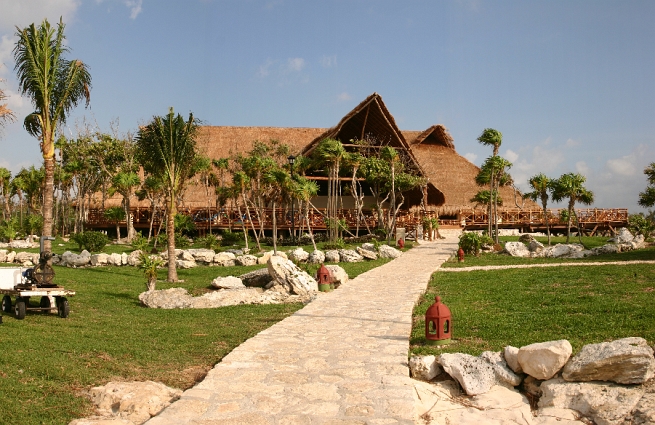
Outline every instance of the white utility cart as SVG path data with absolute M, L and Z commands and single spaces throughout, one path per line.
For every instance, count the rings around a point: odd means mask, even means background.
M 14 312 L 17 319 L 24 319 L 27 311 L 56 312 L 60 317 L 65 318 L 69 315 L 70 309 L 67 297 L 76 295 L 74 291 L 67 290 L 53 283 L 55 273 L 49 261 L 51 257 L 48 253 L 44 252 L 43 245 L 44 240 L 53 238 L 40 237 L 40 257 L 39 264 L 32 268 L 10 267 L 0 269 L 0 295 L 2 295 L 2 311 L 8 313 Z M 30 304 L 30 297 L 40 297 L 38 306 Z M 12 297 L 16 299 L 12 305 Z

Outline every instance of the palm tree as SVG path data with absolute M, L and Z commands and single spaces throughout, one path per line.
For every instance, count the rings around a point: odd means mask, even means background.
M 116 226 L 117 237 L 117 241 L 120 245 L 121 241 L 120 222 L 126 218 L 125 211 L 122 207 L 114 206 L 115 207 L 110 207 L 104 210 L 104 218 L 111 222 Z
M 570 237 L 570 232 L 572 220 L 572 215 L 575 214 L 574 208 L 576 201 L 588 205 L 594 203 L 594 197 L 593 193 L 585 188 L 584 185 L 586 178 L 582 175 L 578 173 L 568 173 L 563 175 L 558 179 L 552 182 L 551 194 L 553 201 L 558 202 L 568 198 L 567 233 L 567 238 L 566 242 L 569 243 Z M 581 231 L 577 215 L 575 215 L 580 243 L 582 243 L 581 236 Z
M 4 205 L 3 212 L 3 220 L 7 220 L 11 216 L 10 203 L 10 196 L 11 192 L 10 187 L 11 177 L 11 173 L 8 169 L 4 167 L 0 167 L 0 191 L 2 195 Z
M 334 139 L 324 139 L 318 145 L 315 152 L 315 157 L 319 163 L 328 165 L 328 196 L 327 213 L 329 238 L 330 242 L 335 242 L 338 237 L 339 229 L 337 213 L 339 190 L 339 175 L 340 163 L 346 154 L 346 152 L 341 142 Z
M 500 186 L 507 186 L 512 184 L 512 177 L 505 171 L 513 165 L 505 159 L 499 156 L 492 156 L 487 158 L 481 168 L 480 172 L 476 175 L 475 180 L 478 185 L 483 186 L 487 184 L 491 185 L 489 204 L 489 230 L 495 229 L 494 241 L 498 244 L 498 207 L 499 203 L 498 196 Z M 492 236 L 491 232 L 488 236 Z
M 138 200 L 141 201 L 147 198 L 150 202 L 151 209 L 150 214 L 150 218 L 148 238 L 148 242 L 149 244 L 152 236 L 153 224 L 160 201 L 161 196 L 163 193 L 163 185 L 161 180 L 153 176 L 147 176 L 144 181 L 141 188 L 136 193 Z
M 529 185 L 533 190 L 525 194 L 523 198 L 528 198 L 534 201 L 541 200 L 543 211 L 543 219 L 546 226 L 549 246 L 551 243 L 551 238 L 548 215 L 547 206 L 549 198 L 549 194 L 553 181 L 544 174 L 541 173 L 534 176 L 529 179 Z
M 318 250 L 317 249 L 309 217 L 310 205 L 310 201 L 318 192 L 318 185 L 313 181 L 301 176 L 297 176 L 295 184 L 292 186 L 293 196 L 300 200 L 301 210 L 304 208 L 304 216 L 314 251 Z
M 15 116 L 13 112 L 7 106 L 7 104 L 0 104 L 0 128 L 6 124 L 15 120 Z M 0 89 L 0 102 L 7 98 L 3 90 Z
M 127 232 L 127 242 L 130 244 L 136 233 L 133 223 L 131 208 L 131 199 L 134 194 L 135 190 L 141 183 L 139 176 L 133 172 L 118 172 L 112 179 L 112 189 L 121 194 L 123 198 L 123 206 L 125 213 Z
M 175 259 L 175 229 L 174 218 L 177 212 L 177 203 L 179 194 L 183 191 L 191 177 L 193 177 L 197 153 L 195 139 L 199 123 L 191 113 L 186 122 L 179 113 L 176 117 L 172 106 L 166 116 L 154 116 L 152 121 L 139 129 L 136 139 L 136 144 L 139 161 L 147 173 L 161 179 L 166 197 L 166 204 L 167 220 L 166 227 L 168 251 L 168 282 L 178 281 Z
M 485 128 L 477 140 L 482 144 L 486 146 L 492 146 L 493 150 L 492 157 L 496 157 L 498 154 L 499 148 L 502 143 L 502 133 L 494 129 L 490 128 Z M 492 213 L 493 215 L 492 206 L 492 201 L 491 198 L 488 207 L 488 233 L 490 237 L 492 233 Z M 493 192 L 495 184 L 492 174 L 488 183 L 490 187 L 490 193 L 494 193 Z
M 55 131 L 65 123 L 68 114 L 83 98 L 89 105 L 90 97 L 91 77 L 86 64 L 79 60 L 67 60 L 62 56 L 70 50 L 64 45 L 64 24 L 61 19 L 55 30 L 46 19 L 38 27 L 33 24 L 22 29 L 17 27 L 16 35 L 18 39 L 13 50 L 20 94 L 30 97 L 35 110 L 24 119 L 24 126 L 28 133 L 39 139 L 45 170 L 45 181 L 43 211 L 44 220 L 42 236 L 52 236 L 53 222 L 54 172 L 55 161 L 54 156 Z M 50 241 L 46 241 L 45 250 L 51 251 Z
M 648 184 L 645 190 L 639 193 L 639 205 L 643 207 L 652 207 L 655 203 L 655 162 L 651 162 L 644 170 L 644 174 L 647 176 Z

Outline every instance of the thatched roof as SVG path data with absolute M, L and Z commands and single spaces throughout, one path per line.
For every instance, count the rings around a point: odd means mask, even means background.
M 439 214 L 456 214 L 460 208 L 471 208 L 476 205 L 469 200 L 481 189 L 475 183 L 475 177 L 479 171 L 478 167 L 456 152 L 452 137 L 444 125 L 434 125 L 423 131 L 400 131 L 393 117 L 386 107 L 379 94 L 373 93 L 342 118 L 337 125 L 329 129 L 321 128 L 244 127 L 212 126 L 201 127 L 197 141 L 201 152 L 213 159 L 225 158 L 250 151 L 255 141 L 267 142 L 273 139 L 289 146 L 292 154 L 309 155 L 324 138 L 332 138 L 352 147 L 351 140 L 363 140 L 383 146 L 393 146 L 404 156 L 409 167 L 428 179 L 427 194 L 429 204 L 438 208 Z M 199 208 L 208 206 L 205 189 L 198 181 L 187 189 L 184 204 L 185 208 Z M 506 206 L 514 206 L 514 194 L 512 188 L 501 188 L 500 192 Z M 419 189 L 408 194 L 408 204 L 417 205 L 423 195 Z M 120 197 L 115 197 L 109 205 L 120 202 Z M 139 207 L 147 207 L 147 202 L 140 202 Z

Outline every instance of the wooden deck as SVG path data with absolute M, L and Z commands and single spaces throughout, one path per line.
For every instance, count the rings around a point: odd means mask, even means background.
M 198 231 L 202 234 L 212 231 L 225 229 L 240 230 L 243 222 L 249 230 L 260 228 L 260 220 L 254 210 L 249 211 L 253 223 L 248 221 L 246 212 L 243 208 L 240 215 L 236 209 L 225 208 L 220 210 L 210 209 L 183 210 L 182 213 L 192 217 Z M 616 229 L 627 225 L 628 209 L 575 209 L 580 222 L 581 231 L 589 235 L 612 232 Z M 506 209 L 499 213 L 499 229 L 518 229 L 522 232 L 546 232 L 543 210 Z M 467 230 L 484 230 L 487 226 L 487 210 L 476 210 L 461 210 L 457 217 L 441 218 L 439 222 L 442 226 Z M 279 230 L 289 230 L 295 228 L 306 232 L 306 219 L 295 210 L 293 220 L 290 209 L 276 209 L 276 221 Z M 410 232 L 414 231 L 424 216 L 434 215 L 430 212 L 414 212 L 402 211 L 397 220 L 397 227 L 404 227 Z M 104 218 L 102 210 L 93 208 L 88 214 L 86 225 L 87 229 L 113 229 L 116 225 Z M 566 231 L 566 223 L 562 223 L 559 219 L 561 209 L 548 209 L 547 219 L 553 233 L 562 233 Z M 150 211 L 146 209 L 133 209 L 134 223 L 135 228 L 142 230 L 150 228 Z M 326 231 L 324 210 L 310 211 L 309 220 L 313 231 Z M 365 233 L 368 226 L 371 230 L 377 228 L 377 216 L 374 211 L 364 209 L 365 221 L 360 220 L 359 224 L 360 234 Z M 346 221 L 349 230 L 353 233 L 357 227 L 356 212 L 352 210 L 342 210 L 339 217 Z M 262 219 L 264 230 L 272 230 L 273 209 L 265 209 Z M 156 233 L 164 213 L 159 212 L 152 224 Z M 577 231 L 574 221 L 572 228 Z M 123 220 L 121 227 L 126 226 Z

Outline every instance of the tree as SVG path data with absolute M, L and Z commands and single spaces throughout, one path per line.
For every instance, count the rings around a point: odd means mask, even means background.
M 481 186 L 491 184 L 490 196 L 489 201 L 489 225 L 488 230 L 495 230 L 493 237 L 495 243 L 498 243 L 498 222 L 499 188 L 502 186 L 507 186 L 513 183 L 511 176 L 505 171 L 513 165 L 505 159 L 499 156 L 492 156 L 486 159 L 475 179 L 476 183 Z M 488 234 L 492 237 L 492 232 Z
M 140 128 L 136 140 L 138 159 L 146 172 L 162 181 L 166 199 L 166 227 L 168 251 L 168 282 L 174 282 L 178 280 L 175 260 L 175 228 L 174 219 L 177 212 L 178 195 L 183 191 L 193 174 L 197 153 L 195 140 L 199 124 L 191 113 L 186 121 L 179 113 L 176 117 L 172 106 L 166 116 L 154 116 L 151 122 Z
M 4 206 L 3 211 L 3 220 L 7 220 L 11 217 L 10 200 L 10 196 L 11 192 L 10 187 L 11 177 L 11 173 L 8 169 L 4 167 L 0 167 L 0 192 L 2 196 Z
M 638 202 L 640 206 L 647 207 L 651 207 L 655 205 L 655 162 L 653 162 L 643 170 L 648 179 L 648 185 L 645 191 L 640 193 Z
M 0 129 L 1 128 L 8 123 L 15 121 L 15 116 L 13 112 L 7 106 L 7 104 L 0 103 Z M 7 98 L 3 90 L 0 89 L 0 102 L 1 102 Z
M 333 139 L 325 139 L 320 142 L 315 151 L 315 158 L 319 164 L 324 164 L 328 166 L 328 194 L 327 209 L 328 231 L 329 240 L 333 243 L 337 240 L 339 231 L 337 211 L 338 209 L 338 200 L 340 193 L 340 187 L 339 176 L 340 164 L 346 153 L 345 149 L 340 141 Z
M 88 106 L 90 99 L 91 76 L 86 64 L 79 60 L 67 60 L 62 56 L 70 50 L 64 44 L 64 24 L 61 19 L 55 30 L 46 19 L 38 27 L 33 24 L 23 29 L 17 28 L 17 41 L 13 51 L 20 93 L 30 98 L 35 110 L 24 119 L 24 126 L 29 134 L 39 139 L 44 162 L 45 178 L 43 215 L 44 219 L 42 236 L 52 236 L 53 224 L 54 178 L 54 150 L 55 134 L 58 128 L 66 122 L 67 115 L 83 98 Z M 51 251 L 50 241 L 46 241 L 45 250 Z
M 120 207 L 116 206 L 108 208 L 104 211 L 104 217 L 109 221 L 114 223 L 116 227 L 117 235 L 117 242 L 121 243 L 120 225 L 120 221 L 124 220 L 126 217 L 125 210 Z
M 563 175 L 558 179 L 552 182 L 551 194 L 553 201 L 558 202 L 568 199 L 567 230 L 567 238 L 566 242 L 569 243 L 570 237 L 570 232 L 573 214 L 575 214 L 579 238 L 581 243 L 581 231 L 577 215 L 574 210 L 575 203 L 579 202 L 586 205 L 591 205 L 594 201 L 594 194 L 583 186 L 587 178 L 578 173 L 568 173 Z
M 134 228 L 131 207 L 131 199 L 134 195 L 136 189 L 141 183 L 139 176 L 133 172 L 118 172 L 112 179 L 112 189 L 121 194 L 123 198 L 123 206 L 125 213 L 127 232 L 127 243 L 131 243 L 136 233 Z
M 536 202 L 536 201 L 540 200 L 543 208 L 543 219 L 546 226 L 549 246 L 551 243 L 551 238 L 547 206 L 549 198 L 549 193 L 554 182 L 544 174 L 541 173 L 534 176 L 529 179 L 529 184 L 532 189 L 532 191 L 525 194 L 523 198 L 528 198 Z
M 492 128 L 486 128 L 478 138 L 477 140 L 482 144 L 486 146 L 492 146 L 493 148 L 492 158 L 498 155 L 499 148 L 502 143 L 502 133 Z M 492 220 L 493 210 L 493 199 L 490 198 L 488 206 L 488 235 L 492 236 Z M 489 192 L 493 194 L 495 185 L 493 173 L 490 176 L 488 183 L 490 187 L 490 191 Z

